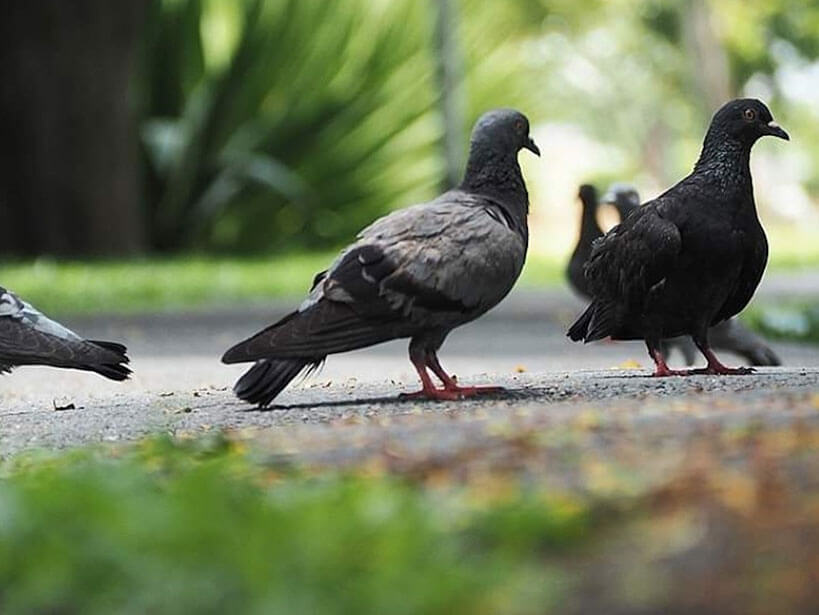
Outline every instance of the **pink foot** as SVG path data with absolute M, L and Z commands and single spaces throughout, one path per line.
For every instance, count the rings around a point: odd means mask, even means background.
M 501 393 L 505 391 L 504 387 L 492 386 L 473 386 L 467 387 L 452 386 L 440 389 L 436 388 L 428 389 L 424 389 L 410 393 L 401 393 L 398 398 L 402 400 L 419 399 L 424 399 L 442 401 L 454 401 L 482 395 L 491 395 Z
M 496 386 L 470 386 L 464 387 L 457 386 L 453 387 L 447 387 L 445 390 L 459 394 L 462 397 L 469 397 L 485 395 L 492 395 L 502 393 L 506 390 L 504 387 Z
M 426 390 L 424 389 L 409 393 L 403 393 L 399 394 L 399 400 L 412 400 L 416 399 L 442 401 L 453 401 L 462 399 L 465 397 L 458 392 L 435 388 L 435 389 Z
M 715 365 L 710 365 L 704 368 L 701 368 L 690 370 L 689 374 L 706 375 L 747 375 L 755 373 L 754 369 L 750 367 L 740 367 L 732 368 L 719 364 Z
M 664 365 L 662 366 L 658 366 L 652 376 L 657 378 L 661 377 L 680 376 L 686 376 L 691 373 L 687 370 L 677 370 L 671 369 Z

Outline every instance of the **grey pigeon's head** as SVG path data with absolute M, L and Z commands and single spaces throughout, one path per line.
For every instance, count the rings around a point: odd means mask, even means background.
M 540 150 L 529 135 L 529 121 L 525 115 L 513 109 L 502 108 L 492 110 L 485 113 L 478 119 L 472 131 L 471 144 L 471 149 L 489 151 L 502 154 L 516 154 L 520 149 L 525 148 L 539 156 Z
M 640 197 L 638 192 L 633 185 L 623 182 L 616 182 L 611 184 L 602 198 L 601 202 L 613 205 L 618 211 L 622 221 L 629 213 L 640 206 Z
M 706 138 L 706 142 L 710 138 L 738 140 L 742 144 L 749 146 L 756 142 L 760 137 L 768 135 L 789 140 L 789 135 L 774 121 L 771 113 L 765 104 L 758 100 L 749 98 L 731 100 L 720 108 L 713 117 Z

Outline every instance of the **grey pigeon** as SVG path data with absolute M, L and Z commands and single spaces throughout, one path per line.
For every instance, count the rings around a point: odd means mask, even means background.
M 643 339 L 656 366 L 655 376 L 686 375 L 693 373 L 724 374 L 750 374 L 753 368 L 723 366 L 710 347 L 708 328 L 739 313 L 750 301 L 764 272 L 768 254 L 767 240 L 756 211 L 749 161 L 752 146 L 764 134 L 789 139 L 763 103 L 754 99 L 739 99 L 728 102 L 714 115 L 704 141 L 702 151 L 692 173 L 657 198 L 629 214 L 625 220 L 596 241 L 585 271 L 594 300 L 567 332 L 571 340 L 588 342 L 608 337 L 615 339 Z M 670 371 L 660 350 L 660 340 L 689 334 L 708 363 L 702 370 Z
M 120 381 L 127 379 L 132 371 L 124 365 L 129 362 L 124 345 L 111 342 L 86 340 L 58 323 L 48 318 L 5 288 L 0 287 L 0 373 L 10 371 L 13 367 L 23 365 L 44 365 L 63 368 L 69 368 L 95 372 L 109 379 Z
M 451 330 L 480 316 L 500 302 L 514 286 L 523 266 L 528 245 L 528 194 L 516 156 L 523 147 L 539 155 L 539 150 L 529 135 L 529 120 L 516 110 L 500 109 L 484 113 L 473 129 L 467 166 L 462 184 L 431 201 L 388 214 L 363 230 L 326 271 L 317 274 L 307 300 L 295 311 L 259 333 L 229 349 L 223 356 L 223 363 L 256 362 L 238 381 L 233 390 L 240 399 L 266 407 L 301 371 L 315 369 L 329 355 L 352 350 L 399 338 L 410 338 L 409 356 L 421 380 L 422 390 L 408 396 L 450 400 L 500 390 L 496 387 L 462 387 L 442 369 L 436 354 Z M 441 380 L 443 388 L 436 388 L 427 372 L 428 368 Z
M 767 345 L 764 339 L 750 330 L 735 317 L 729 319 L 710 328 L 709 337 L 712 348 L 718 351 L 728 351 L 743 357 L 751 366 L 774 366 L 781 365 L 781 360 L 772 348 Z M 601 199 L 602 203 L 612 204 L 618 211 L 622 220 L 632 211 L 640 206 L 640 196 L 635 187 L 629 184 L 617 182 L 611 185 Z M 689 337 L 678 337 L 663 341 L 661 349 L 666 359 L 672 349 L 678 349 L 684 357 L 687 365 L 693 364 L 696 354 L 696 347 Z
M 581 217 L 577 244 L 569 260 L 566 271 L 566 275 L 572 288 L 583 298 L 589 298 L 590 294 L 584 272 L 584 267 L 591 254 L 593 242 L 604 234 L 597 221 L 598 197 L 596 188 L 589 184 L 582 184 L 579 189 L 578 196 L 581 202 Z

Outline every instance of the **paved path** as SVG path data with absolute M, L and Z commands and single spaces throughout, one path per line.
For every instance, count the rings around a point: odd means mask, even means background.
M 230 387 L 246 366 L 222 366 L 217 358 L 231 343 L 261 328 L 289 308 L 290 302 L 267 308 L 187 314 L 69 319 L 68 324 L 90 337 L 122 339 L 130 348 L 135 376 L 125 384 L 112 383 L 92 374 L 43 368 L 21 368 L 0 381 L 0 451 L 7 453 L 30 447 L 61 447 L 89 441 L 129 439 L 160 430 L 194 430 L 218 426 L 276 425 L 325 422 L 354 415 L 401 414 L 420 408 L 425 412 L 474 412 L 476 408 L 504 407 L 522 402 L 548 404 L 565 398 L 592 399 L 611 396 L 664 395 L 715 389 L 732 390 L 776 387 L 816 388 L 816 371 L 819 366 L 819 348 L 795 344 L 774 344 L 788 368 L 765 370 L 753 377 L 676 379 L 661 381 L 639 377 L 651 368 L 641 343 L 602 343 L 586 346 L 570 343 L 564 336 L 565 328 L 582 305 L 561 289 L 543 293 L 519 292 L 486 317 L 452 333 L 440 355 L 445 366 L 467 382 L 498 382 L 514 390 L 509 396 L 486 401 L 455 404 L 418 404 L 394 403 L 396 393 L 417 388 L 416 378 L 406 357 L 405 340 L 331 358 L 320 373 L 289 388 L 278 400 L 286 409 L 255 413 L 233 398 Z M 812 286 L 800 277 L 787 284 L 777 277 L 767 291 L 769 297 Z

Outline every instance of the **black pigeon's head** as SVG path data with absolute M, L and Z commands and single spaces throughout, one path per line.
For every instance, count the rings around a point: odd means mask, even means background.
M 520 149 L 525 148 L 539 156 L 540 150 L 529 135 L 529 122 L 526 116 L 514 109 L 502 108 L 492 110 L 485 113 L 478 119 L 472 131 L 471 144 L 473 149 L 478 148 L 504 154 L 516 154 Z
M 617 182 L 610 185 L 606 192 L 602 197 L 601 202 L 612 205 L 617 209 L 622 221 L 632 211 L 640 206 L 640 197 L 638 192 L 634 186 L 630 184 L 622 182 Z
M 596 208 L 598 203 L 597 192 L 596 188 L 592 185 L 588 184 L 582 184 L 579 188 L 578 196 L 585 207 Z
M 735 99 L 722 106 L 712 118 L 709 134 L 719 135 L 720 137 L 735 140 L 747 145 L 752 145 L 760 137 L 768 135 L 789 140 L 789 135 L 774 121 L 771 113 L 765 104 L 756 99 Z

